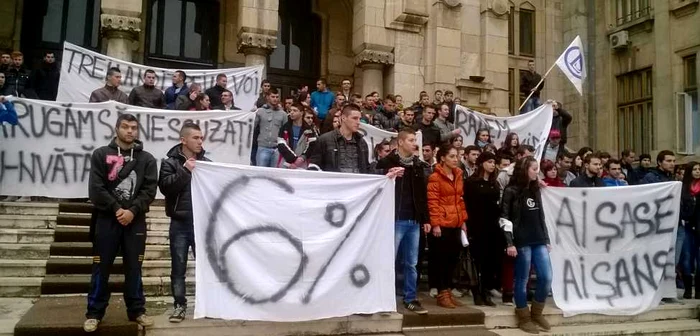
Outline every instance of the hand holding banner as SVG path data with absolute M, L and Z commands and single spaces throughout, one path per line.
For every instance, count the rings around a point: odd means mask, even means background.
M 230 319 L 276 321 L 301 321 L 396 310 L 394 291 L 394 250 L 393 243 L 394 181 L 384 176 L 318 172 L 198 162 L 192 178 L 192 196 L 197 253 L 196 272 L 195 319 L 204 317 Z

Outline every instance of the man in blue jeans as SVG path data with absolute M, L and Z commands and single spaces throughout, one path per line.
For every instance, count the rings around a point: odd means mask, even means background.
M 277 88 L 270 88 L 267 97 L 267 103 L 256 111 L 254 133 L 253 138 L 256 143 L 255 165 L 262 167 L 277 167 L 279 158 L 279 154 L 277 150 L 277 140 L 280 129 L 287 123 L 288 119 L 287 113 L 285 112 L 280 103 L 280 95 Z
M 413 154 L 416 147 L 416 132 L 407 128 L 398 133 L 398 148 L 377 163 L 377 169 L 387 172 L 398 167 L 403 169 L 397 176 L 395 186 L 395 255 L 404 258 L 403 267 L 403 299 L 405 308 L 418 314 L 427 314 L 427 310 L 423 308 L 417 298 L 417 276 L 416 265 L 418 261 L 419 243 L 422 228 L 425 233 L 430 231 L 430 220 L 427 205 L 427 185 L 423 165 L 418 157 Z
M 211 161 L 204 156 L 205 152 L 202 146 L 203 138 L 202 132 L 199 126 L 192 122 L 186 122 L 180 130 L 180 143 L 172 148 L 167 154 L 168 158 L 162 162 L 159 176 L 159 187 L 166 200 L 166 213 L 171 219 L 169 235 L 171 258 L 171 291 L 174 298 L 174 310 L 169 319 L 170 322 L 178 323 L 185 319 L 187 305 L 185 279 L 189 248 L 195 253 L 195 247 L 191 192 L 191 173 L 195 166 L 197 161 Z

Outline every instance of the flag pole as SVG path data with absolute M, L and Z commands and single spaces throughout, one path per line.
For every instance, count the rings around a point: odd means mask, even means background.
M 533 88 L 536 88 L 540 86 L 540 85 L 548 75 L 551 71 L 556 65 L 556 60 L 554 63 L 547 71 L 536 86 Z M 518 112 L 519 112 L 531 97 L 535 91 L 533 90 L 532 89 L 529 95 L 528 95 L 526 99 L 520 106 L 518 110 Z

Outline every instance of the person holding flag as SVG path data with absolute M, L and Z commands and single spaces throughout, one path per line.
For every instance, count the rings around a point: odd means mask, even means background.
M 583 48 L 580 36 L 577 36 L 572 42 L 564 51 L 557 60 L 547 71 L 541 78 L 537 84 L 532 87 L 529 94 L 526 99 L 519 108 L 520 114 L 530 112 L 527 108 L 523 110 L 524 106 L 534 104 L 529 101 L 534 97 L 534 103 L 539 103 L 539 91 L 545 79 L 554 67 L 558 66 L 564 74 L 572 83 L 582 96 L 582 91 L 583 81 L 586 76 L 586 67 L 584 57 Z M 530 71 L 534 71 L 534 63 L 530 62 L 529 67 L 531 64 Z

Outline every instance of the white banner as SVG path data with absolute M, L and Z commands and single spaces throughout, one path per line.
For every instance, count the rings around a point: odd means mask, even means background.
M 565 317 L 587 313 L 610 315 L 636 315 L 655 308 L 663 297 L 676 297 L 675 280 L 675 243 L 679 217 L 681 185 L 680 181 L 647 185 L 598 188 L 544 188 L 542 192 L 544 212 L 552 246 L 551 256 L 553 273 L 552 292 L 556 304 L 564 313 Z
M 479 129 L 484 128 L 490 129 L 490 133 L 493 143 L 497 148 L 501 148 L 506 136 L 513 131 L 517 134 L 521 145 L 532 145 L 536 150 L 535 157 L 541 159 L 544 154 L 544 148 L 549 135 L 553 116 L 553 109 L 551 104 L 546 103 L 538 108 L 528 113 L 509 117 L 500 117 L 483 114 L 459 105 L 456 106 L 455 127 L 461 129 L 465 146 L 473 144 Z
M 16 127 L 4 123 L 0 128 L 0 195 L 39 196 L 66 198 L 78 198 L 87 197 L 91 155 L 94 149 L 107 145 L 115 135 L 115 125 L 119 113 L 133 113 L 140 121 L 139 138 L 144 144 L 144 149 L 158 159 L 165 158 L 169 149 L 180 142 L 179 131 L 185 121 L 191 120 L 199 124 L 205 137 L 204 146 L 208 157 L 215 161 L 249 165 L 254 121 L 254 112 L 232 111 L 176 111 L 140 108 L 114 102 L 69 104 L 38 100 L 16 99 L 14 105 L 17 111 L 19 123 Z
M 195 318 L 211 318 L 276 321 L 301 321 L 396 310 L 394 287 L 394 181 L 383 176 L 277 169 L 198 162 L 193 174 L 192 193 L 197 259 L 196 272 Z
M 393 138 L 397 138 L 398 133 L 394 132 L 390 132 L 365 123 L 360 123 L 360 127 L 359 132 L 364 135 L 364 138 L 369 148 L 369 162 L 375 161 L 374 154 L 374 147 L 383 141 L 389 141 Z M 422 132 L 417 130 L 416 135 L 416 144 L 419 149 L 419 155 L 421 159 L 423 158 L 422 147 Z
M 216 84 L 216 76 L 221 73 L 228 77 L 227 88 L 233 92 L 235 105 L 244 110 L 252 109 L 259 95 L 262 78 L 263 66 L 222 69 L 169 69 L 153 67 L 127 62 L 88 50 L 68 42 L 64 42 L 57 102 L 88 102 L 91 92 L 105 85 L 106 74 L 108 69 L 112 67 L 119 67 L 122 73 L 122 84 L 119 88 L 128 95 L 134 87 L 142 85 L 144 72 L 148 69 L 155 70 L 157 79 L 155 86 L 163 91 L 172 85 L 172 77 L 176 70 L 183 70 L 187 76 L 186 83 L 200 83 L 205 91 Z

